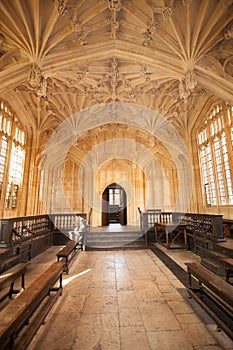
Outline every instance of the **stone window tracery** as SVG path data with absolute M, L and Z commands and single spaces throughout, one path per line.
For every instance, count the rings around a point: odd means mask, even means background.
M 233 106 L 229 105 L 225 105 L 217 104 L 204 123 L 204 126 L 198 135 L 200 168 L 201 172 L 203 190 L 205 199 L 207 205 L 233 205 L 233 168 L 232 164 L 233 146 Z
M 25 133 L 22 127 L 15 116 L 12 110 L 2 101 L 0 103 L 0 192 L 1 200 L 4 201 L 5 199 L 5 207 L 8 209 L 14 209 L 17 207 L 17 203 L 20 189 L 22 185 L 23 173 L 24 169 L 25 153 Z

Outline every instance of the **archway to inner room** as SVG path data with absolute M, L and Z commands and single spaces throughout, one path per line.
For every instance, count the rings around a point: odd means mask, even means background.
M 101 210 L 99 213 L 96 207 L 93 211 L 93 217 L 97 221 L 99 215 L 100 221 L 100 225 L 104 226 L 114 222 L 110 220 L 110 216 L 114 221 L 114 213 L 110 214 L 110 210 L 116 211 L 116 215 L 120 215 L 117 220 L 121 225 L 138 226 L 140 222 L 139 214 L 137 207 L 144 207 L 147 195 L 148 186 L 146 176 L 143 170 L 138 165 L 127 159 L 115 158 L 103 163 L 99 168 L 96 174 L 95 179 L 96 192 L 97 192 L 101 202 Z M 116 194 L 121 197 L 120 200 L 120 205 L 121 210 L 114 210 L 114 207 L 109 207 L 109 204 L 115 202 L 109 197 Z
M 134 213 L 138 206 L 143 210 L 147 208 L 161 208 L 165 210 L 186 211 L 190 202 L 192 191 L 192 166 L 187 149 L 183 140 L 177 132 L 173 124 L 166 120 L 163 116 L 156 112 L 134 104 L 122 103 L 113 104 L 108 103 L 98 106 L 94 106 L 75 114 L 61 124 L 51 136 L 43 153 L 44 160 L 41 170 L 43 177 L 43 191 L 41 191 L 41 199 L 46 210 L 50 212 L 59 211 L 64 212 L 64 202 L 68 203 L 66 211 L 78 212 L 81 210 L 87 213 L 92 208 L 91 225 L 100 227 L 102 214 L 102 193 L 107 186 L 114 182 L 120 184 L 127 192 L 127 224 L 137 225 L 138 216 Z M 139 204 L 133 201 L 137 196 L 130 190 L 134 187 L 132 181 L 128 182 L 130 188 L 115 175 L 110 179 L 101 179 L 98 186 L 97 175 L 102 164 L 111 159 L 126 159 L 134 166 L 138 166 L 144 175 L 147 188 Z M 69 187 L 63 177 L 63 168 L 69 165 L 64 162 L 66 158 L 75 164 L 72 169 L 66 169 L 69 176 Z M 62 173 L 62 183 L 55 180 L 56 176 Z M 57 175 L 56 169 L 62 169 Z M 140 189 L 140 194 L 144 191 Z
M 123 225 L 121 226 L 127 225 L 127 196 L 125 191 L 121 186 L 116 183 L 113 183 L 108 186 L 105 189 L 102 194 L 102 226 L 107 226 L 110 224 L 118 224 Z

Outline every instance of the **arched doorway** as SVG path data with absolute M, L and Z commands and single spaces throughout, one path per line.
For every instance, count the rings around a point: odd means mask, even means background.
M 102 196 L 102 226 L 107 226 L 110 224 L 119 223 L 117 224 L 126 225 L 127 223 L 127 198 L 125 190 L 119 185 L 117 183 L 113 183 L 104 189 Z

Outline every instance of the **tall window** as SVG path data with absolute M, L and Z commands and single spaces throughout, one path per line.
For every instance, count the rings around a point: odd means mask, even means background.
M 25 150 L 25 134 L 23 130 L 13 112 L 6 105 L 2 100 L 0 103 L 0 195 L 2 199 L 4 194 L 6 208 L 11 208 L 13 209 L 17 207 L 17 203 L 19 191 L 22 184 L 23 172 L 24 168 Z M 5 182 L 5 194 L 3 192 Z
M 109 204 L 112 205 L 119 205 L 121 204 L 120 197 L 120 189 L 118 188 L 111 188 L 113 189 L 109 189 Z
M 204 126 L 198 136 L 200 165 L 202 177 L 203 190 L 207 206 L 208 205 L 228 205 L 233 204 L 233 165 L 232 161 L 233 151 L 233 105 L 217 105 L 213 110 L 205 121 Z
M 0 196 L 1 198 L 3 184 L 4 180 L 5 168 L 6 164 L 7 150 L 8 146 L 8 142 L 7 138 L 3 135 L 1 138 L 0 153 Z

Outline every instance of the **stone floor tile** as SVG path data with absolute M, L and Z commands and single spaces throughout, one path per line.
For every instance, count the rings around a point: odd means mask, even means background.
M 180 330 L 181 328 L 175 316 L 166 302 L 139 302 L 139 306 L 144 325 L 147 332 L 159 331 L 163 331 Z
M 200 346 L 196 347 L 195 346 L 195 350 L 221 350 L 222 348 L 222 347 L 215 345 L 217 346 L 213 346 L 209 345 L 211 346 L 204 346 L 198 347 Z M 231 350 L 233 349 L 233 348 L 232 346 L 231 348 L 228 349 Z
M 129 274 L 131 279 L 134 280 L 142 280 L 140 279 L 146 280 L 150 280 L 151 278 L 150 274 L 145 270 L 143 269 L 138 268 L 140 269 L 133 268 L 135 269 L 129 269 Z
M 224 332 L 215 332 L 213 323 L 200 312 L 200 306 L 195 306 L 193 301 L 188 298 L 185 287 L 177 278 L 151 250 L 127 251 L 84 251 L 74 257 L 70 266 L 69 275 L 63 274 L 63 293 L 56 303 L 31 344 L 27 350 L 40 350 L 44 349 L 57 350 L 174 350 L 233 350 L 229 341 Z M 56 252 L 62 247 L 58 247 L 45 255 L 41 254 L 33 260 L 30 268 L 34 272 L 30 275 L 35 278 L 55 260 Z M 191 260 L 191 255 L 186 255 L 187 252 L 169 252 L 178 261 L 181 254 L 181 265 L 184 265 L 185 255 Z M 219 344 L 224 344 L 222 348 Z
M 122 291 L 118 292 L 118 305 L 120 309 L 125 308 L 138 307 L 138 303 L 136 298 L 135 295 L 134 291 Z
M 188 339 L 185 335 L 183 331 L 179 330 L 178 331 L 148 332 L 147 334 L 149 343 L 152 350 L 194 350 Z
M 86 298 L 84 306 L 82 312 L 83 314 L 87 314 L 106 313 L 113 312 L 113 313 L 118 311 L 118 305 L 117 298 L 108 296 L 108 297 L 101 298 L 101 297 L 97 295 L 93 295 Z
M 130 277 L 129 273 L 128 272 L 126 273 L 127 272 L 119 273 L 120 272 L 116 273 L 116 278 L 117 282 L 126 282 L 131 280 Z
M 204 323 L 194 323 L 192 324 L 187 324 L 185 327 L 184 331 L 187 335 L 187 336 L 194 347 L 207 346 L 215 346 L 217 345 L 217 341 L 203 324 Z
M 111 314 L 88 315 L 84 315 L 77 326 L 77 330 L 74 344 L 72 349 L 83 350 L 120 350 L 120 336 L 118 318 L 118 313 L 109 313 Z
M 54 307 L 57 313 L 58 312 L 62 312 L 59 310 L 65 310 L 65 312 L 70 313 L 74 312 L 76 310 L 82 310 L 86 299 L 86 295 L 84 294 L 79 294 L 78 296 L 67 293 L 67 290 L 64 290 L 62 294 L 61 298 L 59 298 L 58 302 L 55 303 Z
M 143 324 L 141 314 L 138 308 L 125 308 L 123 309 L 119 309 L 119 313 L 120 327 L 137 326 L 143 326 Z
M 163 293 L 175 293 L 176 289 L 169 283 L 164 284 L 166 283 L 164 283 L 160 284 L 162 283 L 157 283 L 158 289 Z
M 147 335 L 143 326 L 128 326 L 126 327 L 120 327 L 121 350 L 149 350 L 151 349 L 149 345 Z
M 173 301 L 168 301 L 168 303 L 171 308 L 175 314 L 181 314 L 185 313 L 185 314 L 189 313 L 193 314 L 194 311 L 193 310 L 190 305 L 185 302 L 184 300 L 182 301 L 177 301 L 171 300 Z
M 136 297 L 138 301 L 158 301 L 158 300 L 162 301 L 165 299 L 155 283 L 153 281 L 141 280 L 135 280 L 133 281 L 132 282 Z
M 167 284 L 171 282 L 169 280 L 165 275 L 161 274 L 161 271 L 156 273 L 154 281 L 158 284 Z
M 73 315 L 69 313 L 64 313 L 63 315 L 55 314 L 51 317 L 49 321 L 46 321 L 44 325 L 42 325 L 33 340 L 29 346 L 28 350 L 39 350 L 43 349 L 58 350 L 71 349 L 72 347 L 73 340 L 75 336 L 76 332 L 76 328 L 80 318 L 80 316 L 78 320 L 76 318 L 72 317 Z M 46 329 L 49 324 L 49 330 L 44 333 L 44 329 Z
M 98 279 L 94 281 L 90 281 L 89 287 L 92 288 L 96 288 L 101 287 L 105 289 L 111 289 L 116 288 L 116 282 L 115 280 L 109 281 L 111 280 L 100 279 Z
M 181 324 L 182 328 L 186 328 L 187 323 L 188 324 L 201 323 L 201 321 L 199 317 L 194 313 L 179 313 L 181 314 L 176 314 L 176 317 L 179 323 Z
M 133 286 L 130 280 L 126 281 L 117 281 L 117 291 L 133 291 Z
M 183 298 L 179 292 L 175 291 L 176 292 L 164 292 L 162 293 L 165 300 L 168 301 L 183 301 Z

